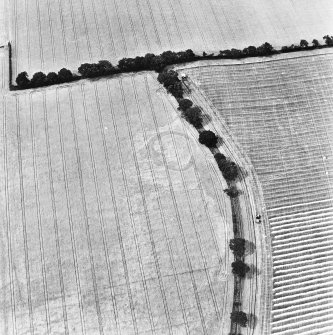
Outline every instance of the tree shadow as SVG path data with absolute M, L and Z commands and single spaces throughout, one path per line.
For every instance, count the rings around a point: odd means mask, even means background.
M 222 146 L 224 142 L 221 136 L 217 134 L 216 133 L 217 141 L 217 147 L 218 147 Z
M 241 307 L 242 305 L 241 301 L 234 301 L 233 304 L 233 311 L 241 311 Z
M 211 116 L 207 114 L 202 114 L 202 125 L 204 126 L 209 124 L 212 120 Z
M 209 148 L 213 155 L 214 155 L 220 152 L 218 148 L 216 147 L 211 147 L 213 148 Z M 218 147 L 218 144 L 217 145 Z
M 242 190 L 237 189 L 238 195 L 239 197 L 239 195 L 243 195 L 244 193 L 244 191 Z
M 247 315 L 248 321 L 248 327 L 252 329 L 254 329 L 256 327 L 258 320 L 258 318 L 253 314 L 251 313 Z
M 241 179 L 241 177 L 246 177 L 244 178 L 248 177 L 249 174 L 247 170 L 242 167 L 238 166 L 239 172 L 240 172 L 238 178 Z
M 245 241 L 245 255 L 249 255 L 253 254 L 256 248 L 255 244 L 253 242 L 246 240 Z
M 243 194 L 243 191 L 242 190 L 238 190 L 236 187 L 232 186 L 231 187 L 224 189 L 224 193 L 225 193 L 232 199 L 234 199 L 238 197 Z
M 246 273 L 246 277 L 249 279 L 251 279 L 255 276 L 256 276 L 260 274 L 260 270 L 255 266 L 252 264 L 250 265 L 249 266 L 250 270 Z

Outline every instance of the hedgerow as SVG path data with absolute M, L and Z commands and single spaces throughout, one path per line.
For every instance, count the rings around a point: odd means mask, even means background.
M 293 52 L 303 50 L 312 50 L 318 48 L 333 47 L 333 36 L 326 35 L 323 38 L 326 45 L 321 45 L 315 38 L 312 42 L 312 46 L 305 40 L 301 40 L 299 45 L 284 46 L 279 50 L 275 50 L 271 44 L 266 42 L 258 47 L 252 46 L 247 47 L 242 50 L 234 48 L 220 51 L 217 55 L 204 53 L 201 55 L 195 55 L 191 49 L 177 52 L 170 51 L 166 51 L 158 55 L 149 53 L 144 56 L 138 56 L 134 58 L 123 58 L 119 61 L 117 66 L 113 66 L 108 60 L 102 60 L 97 63 L 83 63 L 78 69 L 80 76 L 74 75 L 67 69 L 62 69 L 57 73 L 51 72 L 46 75 L 42 72 L 36 72 L 30 80 L 27 72 L 23 72 L 19 73 L 16 79 L 17 86 L 10 84 L 10 88 L 16 90 L 46 86 L 87 78 L 92 78 L 111 75 L 118 73 L 135 72 L 147 70 L 159 72 L 163 72 L 167 66 L 187 62 L 208 59 L 237 59 L 251 57 L 257 57 L 268 56 L 281 53 Z M 179 83 L 174 83 L 175 87 L 170 87 L 169 92 L 175 92 L 178 99 L 182 97 L 179 91 Z

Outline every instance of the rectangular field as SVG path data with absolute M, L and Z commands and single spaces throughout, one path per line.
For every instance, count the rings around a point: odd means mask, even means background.
M 271 228 L 273 254 L 274 286 L 272 334 L 331 334 L 333 327 L 333 296 L 332 292 L 333 278 L 332 266 L 333 262 L 332 242 L 333 238 L 333 76 L 333 54 L 310 56 L 243 64 L 223 66 L 223 61 L 215 65 L 194 65 L 190 68 L 183 69 L 205 94 L 216 110 L 216 117 L 227 123 L 243 151 L 250 159 L 262 184 L 267 212 Z
M 232 235 L 230 204 L 223 191 L 223 181 L 208 150 L 198 144 L 197 133 L 180 119 L 176 110 L 176 103 L 157 83 L 156 76 L 151 73 L 96 81 L 88 81 L 52 88 L 1 95 L 0 114 L 1 132 L 0 143 L 1 267 L 0 284 L 1 290 L 0 333 L 6 335 L 39 334 L 203 334 L 228 333 L 230 328 L 229 314 L 232 308 L 233 282 L 229 267 L 233 257 L 229 252 L 228 241 Z
M 267 41 L 277 47 L 288 44 L 298 43 L 303 37 L 311 42 L 313 38 L 321 39 L 324 35 L 333 33 L 333 2 L 329 0 L 279 0 L 237 0 L 206 0 L 108 0 L 31 0 L 2 0 L 3 5 L 11 9 L 5 11 L 7 15 L 0 23 L 0 30 L 3 42 L 12 41 L 14 61 L 14 76 L 21 71 L 26 71 L 30 74 L 41 70 L 45 72 L 54 71 L 64 67 L 76 70 L 81 63 L 106 59 L 116 62 L 121 58 L 143 55 L 149 52 L 158 53 L 168 50 L 184 50 L 190 48 L 197 52 L 217 52 L 222 49 L 243 48 L 249 45 L 259 45 Z

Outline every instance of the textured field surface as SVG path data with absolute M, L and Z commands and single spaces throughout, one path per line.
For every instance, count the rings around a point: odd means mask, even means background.
M 297 43 L 302 37 L 310 41 L 314 38 L 321 39 L 324 35 L 333 33 L 333 2 L 329 0 L 236 0 L 206 0 L 65 0 L 12 0 L 3 0 L 3 5 L 10 9 L 10 24 L 8 24 L 8 15 L 3 20 L 2 38 L 13 42 L 14 74 L 25 70 L 31 73 L 41 70 L 46 72 L 59 69 L 65 66 L 75 71 L 81 63 L 108 59 L 114 61 L 126 56 L 131 57 L 149 52 L 159 53 L 166 50 L 177 50 L 191 48 L 195 51 L 216 51 L 229 48 L 243 48 L 249 45 L 258 45 L 267 41 L 278 47 L 286 44 Z
M 204 128 L 213 131 L 221 136 L 221 140 L 217 141 L 219 150 L 237 164 L 240 168 L 241 176 L 234 184 L 239 192 L 237 199 L 233 204 L 233 214 L 234 218 L 241 230 L 241 235 L 246 241 L 246 250 L 244 260 L 251 268 L 241 286 L 241 305 L 242 311 L 248 315 L 249 321 L 247 329 L 242 329 L 242 334 L 253 335 L 261 335 L 270 334 L 271 325 L 272 287 L 271 241 L 270 236 L 270 231 L 268 223 L 268 218 L 262 210 L 263 198 L 261 187 L 252 165 L 248 157 L 244 155 L 230 133 L 230 129 L 216 115 L 216 110 L 204 94 L 190 83 L 191 89 L 189 93 L 190 99 L 196 104 L 201 107 L 204 112 Z M 257 213 L 262 213 L 262 224 L 256 224 L 255 219 Z M 188 79 L 186 84 L 189 85 Z
M 232 307 L 233 281 L 229 265 L 233 258 L 228 249 L 228 241 L 232 235 L 230 204 L 223 192 L 223 181 L 208 150 L 198 144 L 196 132 L 178 118 L 175 103 L 157 84 L 155 76 L 146 73 L 136 76 L 101 80 L 48 89 L 2 95 L 0 107 L 1 138 L 0 155 L 1 270 L 0 281 L 1 287 L 0 333 L 5 335 L 40 334 L 227 334 L 230 328 L 229 314 Z
M 185 70 L 204 92 L 219 112 L 218 117 L 227 122 L 245 154 L 249 156 L 263 186 L 264 196 L 271 228 L 274 276 L 272 334 L 332 334 L 333 330 L 333 267 L 332 241 L 333 237 L 333 60 L 332 55 L 308 57 L 233 66 L 204 66 Z

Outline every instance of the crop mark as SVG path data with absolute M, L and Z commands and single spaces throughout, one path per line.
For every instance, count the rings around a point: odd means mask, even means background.
M 155 164 L 159 166 L 165 166 L 165 163 L 168 169 L 176 171 L 185 171 L 189 169 L 194 164 L 194 159 L 192 155 L 188 154 L 187 157 L 181 157 L 182 163 L 178 164 L 177 158 L 171 154 L 168 150 L 168 146 L 170 149 L 170 146 L 164 145 L 162 140 L 163 138 L 167 141 L 171 141 L 173 135 L 180 140 L 187 139 L 188 137 L 186 134 L 175 131 L 166 130 L 158 133 L 160 134 L 155 134 L 147 141 L 147 145 L 152 154 L 152 158 Z M 165 162 L 163 160 L 163 155 L 167 161 Z
M 140 268 L 141 273 L 143 281 L 142 281 L 145 293 L 146 301 L 148 309 L 151 331 L 156 335 L 155 323 L 154 325 L 152 314 L 152 310 L 148 292 L 147 279 L 145 271 L 143 265 L 142 257 L 138 241 L 137 228 L 134 220 L 132 208 L 133 208 L 131 198 L 129 194 L 129 187 L 126 175 L 124 179 L 126 186 L 126 196 L 129 207 L 130 212 L 131 222 L 132 228 L 134 232 L 134 236 Z M 127 105 L 124 92 L 123 83 L 122 84 L 123 79 L 119 79 L 119 85 L 121 93 L 121 97 L 123 105 L 125 112 L 126 123 L 129 135 L 130 142 L 132 150 L 132 154 L 134 159 L 135 167 L 136 174 L 140 188 L 140 192 L 142 200 L 144 206 L 145 214 L 147 225 L 149 225 L 149 219 L 147 215 L 145 195 L 144 195 L 140 178 L 140 172 L 135 151 L 134 143 L 133 138 L 133 134 L 131 128 Z
M 188 267 L 190 271 L 191 282 L 194 293 L 195 298 L 203 332 L 205 334 L 207 334 L 207 330 L 205 322 L 199 294 L 197 285 L 193 271 L 193 266 L 191 261 L 183 227 L 181 221 L 181 216 L 179 211 L 175 193 L 173 189 L 172 184 L 171 177 L 168 169 L 164 169 L 166 170 L 167 177 L 170 187 L 172 198 L 173 203 L 177 220 L 178 226 L 181 233 L 181 238 L 184 248 Z M 158 123 L 155 114 L 151 99 L 149 99 L 150 106 L 153 111 L 153 116 L 156 129 L 158 129 Z M 167 112 L 164 100 L 162 98 L 163 110 L 167 116 Z M 172 136 L 173 133 L 170 128 L 170 123 L 169 127 L 173 143 L 173 147 L 175 147 L 175 140 Z M 164 163 L 164 166 L 167 166 L 166 158 L 162 150 L 162 155 Z M 177 154 L 177 163 L 179 164 L 179 159 Z M 161 147 L 161 138 L 159 135 L 160 145 Z M 147 76 L 145 79 L 147 83 Z
M 167 228 L 166 219 L 161 200 L 159 188 L 157 186 L 156 178 L 152 163 L 151 153 L 148 145 L 148 159 L 154 183 L 155 191 L 158 195 L 157 199 L 161 215 L 163 227 L 165 233 L 167 246 L 170 259 L 172 267 L 173 275 L 175 279 L 177 290 L 178 295 L 181 307 L 182 314 L 186 329 L 186 333 L 189 334 L 189 330 L 187 317 L 185 312 L 184 301 L 183 297 L 182 297 L 180 285 L 178 276 L 174 262 L 174 257 L 171 246 L 170 241 L 169 233 Z M 140 108 L 139 115 L 145 141 L 147 142 L 147 137 L 146 132 L 143 125 L 142 112 Z M 145 87 L 148 99 L 151 99 L 149 87 L 145 81 Z M 155 123 L 155 130 L 158 134 L 158 129 Z M 150 109 L 150 112 L 153 113 L 153 109 Z

